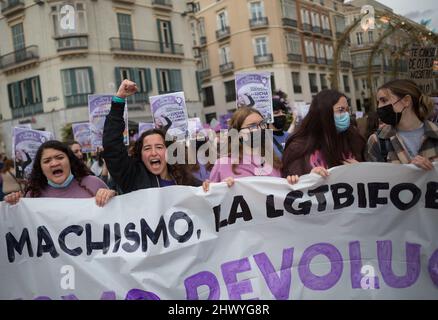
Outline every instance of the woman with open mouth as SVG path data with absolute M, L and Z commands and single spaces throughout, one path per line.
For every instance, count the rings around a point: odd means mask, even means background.
M 105 183 L 93 175 L 83 162 L 76 157 L 67 145 L 59 141 L 53 140 L 43 143 L 39 148 L 35 157 L 33 167 L 28 183 L 27 187 L 24 192 L 15 192 L 8 195 L 4 200 L 10 204 L 16 204 L 22 196 L 36 198 L 42 197 L 61 198 L 90 198 L 95 197 L 97 206 L 103 207 L 110 199 L 116 195 L 115 191 L 108 189 Z
M 167 162 L 167 146 L 174 141 L 166 141 L 166 134 L 165 129 L 151 129 L 144 132 L 137 140 L 134 147 L 133 154 L 129 156 L 123 141 L 123 132 L 125 129 L 125 124 L 123 118 L 125 99 L 137 91 L 137 87 L 135 83 L 126 79 L 121 84 L 116 95 L 112 100 L 112 104 L 110 112 L 107 116 L 105 122 L 103 136 L 103 156 L 107 165 L 110 174 L 123 193 L 126 193 L 142 189 L 175 185 L 201 186 L 202 182 L 197 179 L 187 170 L 182 170 L 182 166 L 170 165 Z

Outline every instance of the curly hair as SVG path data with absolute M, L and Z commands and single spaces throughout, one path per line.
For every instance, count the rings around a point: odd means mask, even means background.
M 29 193 L 30 197 L 40 197 L 42 192 L 48 185 L 48 181 L 41 168 L 41 160 L 44 149 L 54 149 L 62 152 L 67 156 L 71 167 L 71 172 L 76 180 L 78 181 L 80 187 L 84 188 L 92 197 L 96 196 L 93 192 L 81 183 L 83 178 L 89 175 L 92 175 L 91 171 L 87 168 L 85 164 L 77 158 L 66 144 L 56 140 L 51 140 L 42 144 L 37 151 L 35 157 L 31 174 L 28 183 L 25 194 Z

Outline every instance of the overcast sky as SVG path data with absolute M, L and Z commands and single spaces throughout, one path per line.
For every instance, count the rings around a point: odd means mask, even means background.
M 435 28 L 435 32 L 438 32 L 438 0 L 376 0 L 379 2 L 393 9 L 394 13 L 400 14 L 409 18 L 419 23 L 422 19 L 432 19 L 431 24 L 432 29 Z

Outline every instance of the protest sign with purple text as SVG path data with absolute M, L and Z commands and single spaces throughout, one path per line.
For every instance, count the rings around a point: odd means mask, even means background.
M 92 144 L 90 123 L 88 122 L 83 122 L 81 123 L 73 123 L 72 125 L 72 129 L 75 141 L 79 142 L 81 146 L 82 152 L 87 153 L 96 151 Z

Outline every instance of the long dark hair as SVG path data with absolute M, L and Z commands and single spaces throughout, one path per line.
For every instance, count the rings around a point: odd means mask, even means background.
M 93 198 L 95 194 L 85 186 L 81 184 L 83 178 L 91 174 L 90 170 L 86 166 L 82 161 L 77 158 L 66 144 L 56 140 L 51 140 L 42 144 L 37 151 L 35 157 L 31 174 L 28 183 L 26 194 L 29 193 L 31 197 L 40 197 L 42 191 L 47 187 L 48 183 L 47 177 L 44 174 L 41 167 L 41 160 L 44 149 L 54 149 L 62 152 L 67 155 L 71 168 L 71 172 L 75 178 L 78 182 L 80 187 L 84 188 Z
M 327 89 L 320 92 L 315 96 L 312 102 L 308 113 L 300 125 L 287 141 L 285 147 L 285 151 L 283 155 L 283 164 L 282 175 L 298 174 L 299 175 L 309 173 L 311 169 L 309 161 L 310 155 L 319 150 L 329 168 L 339 165 L 342 165 L 342 161 L 351 153 L 357 161 L 363 161 L 366 141 L 360 134 L 357 128 L 351 125 L 345 132 L 338 133 L 335 125 L 333 107 L 342 97 L 348 98 L 343 94 L 335 90 Z M 290 165 L 297 160 L 303 160 L 300 172 L 291 172 Z
M 175 179 L 176 184 L 180 185 L 199 186 L 202 182 L 200 183 L 191 173 L 189 169 L 187 164 L 179 164 L 171 165 L 167 164 L 168 171 L 170 175 Z M 175 142 L 174 140 L 166 140 L 166 134 L 165 130 L 161 129 L 153 128 L 155 129 L 150 129 L 142 133 L 140 137 L 136 141 L 133 150 L 132 157 L 143 163 L 141 153 L 142 155 L 142 151 L 144 138 L 150 135 L 157 134 L 161 136 L 166 147 Z M 147 170 L 146 165 L 145 168 Z

